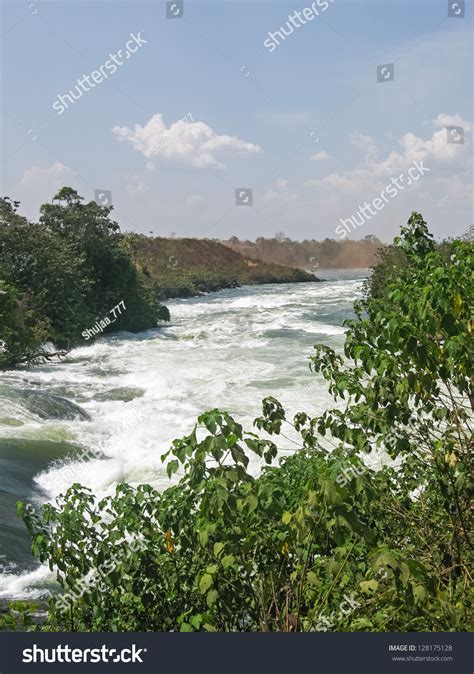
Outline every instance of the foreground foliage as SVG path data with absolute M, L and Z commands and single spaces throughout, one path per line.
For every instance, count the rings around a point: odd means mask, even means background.
M 447 258 L 434 246 L 421 215 L 414 213 L 395 244 L 410 262 L 389 278 L 383 300 L 370 291 L 356 307 L 356 319 L 348 323 L 344 358 L 326 346 L 316 346 L 310 367 L 327 381 L 334 398 L 342 404 L 313 419 L 303 412 L 288 420 L 278 400 L 266 398 L 254 433 L 247 432 L 227 413 L 216 409 L 200 416 L 193 432 L 175 442 L 164 459 L 169 476 L 178 473 L 180 481 L 160 494 L 149 486 L 119 485 L 115 494 L 98 503 L 90 490 L 75 484 L 56 503 L 36 512 L 21 503 L 18 508 L 32 536 L 34 554 L 55 569 L 62 593 L 51 598 L 46 630 L 311 631 L 315 630 L 368 631 L 443 631 L 473 629 L 470 554 L 474 388 L 472 374 L 473 244 L 456 240 Z M 290 432 L 302 448 L 271 466 L 278 454 L 276 440 Z M 376 471 L 369 460 L 380 450 L 394 460 Z M 265 465 L 257 478 L 247 469 L 251 452 Z

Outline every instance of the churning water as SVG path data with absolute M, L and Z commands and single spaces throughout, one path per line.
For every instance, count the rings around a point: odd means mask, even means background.
M 169 302 L 172 324 L 136 335 L 121 333 L 72 350 L 66 362 L 44 365 L 3 373 L 0 380 L 0 597 L 37 595 L 52 576 L 46 567 L 36 564 L 29 553 L 29 540 L 22 522 L 15 516 L 15 502 L 22 499 L 37 503 L 53 499 L 75 481 L 90 487 L 98 497 L 111 493 L 118 482 L 148 483 L 160 489 L 170 485 L 160 458 L 174 439 L 190 431 L 199 413 L 217 406 L 228 411 L 250 431 L 262 399 L 273 394 L 291 414 L 303 410 L 316 415 L 332 404 L 324 380 L 309 371 L 308 358 L 315 343 L 324 343 L 340 350 L 344 337 L 343 320 L 352 316 L 352 303 L 360 294 L 364 270 L 321 273 L 327 283 L 270 285 L 239 288 L 192 299 Z M 284 441 L 284 451 L 294 451 L 290 438 Z M 260 462 L 251 456 L 251 467 L 258 472 Z

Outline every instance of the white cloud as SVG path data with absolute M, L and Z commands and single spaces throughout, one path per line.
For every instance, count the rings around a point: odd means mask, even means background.
M 446 126 L 454 125 L 463 127 L 466 133 L 472 126 L 459 115 L 449 115 L 442 113 L 432 122 L 436 129 L 428 139 L 423 139 L 410 132 L 405 133 L 398 142 L 399 149 L 391 151 L 384 159 L 380 159 L 379 149 L 373 137 L 361 134 L 351 134 L 350 143 L 362 151 L 363 157 L 361 164 L 355 169 L 341 173 L 334 173 L 317 180 L 308 180 L 303 184 L 308 187 L 316 187 L 331 188 L 348 192 L 360 191 L 364 193 L 370 190 L 382 188 L 392 176 L 396 177 L 410 166 L 415 161 L 424 161 L 429 167 L 436 163 L 438 171 L 443 170 L 443 166 L 449 169 L 454 178 L 453 165 L 457 165 L 458 172 L 462 171 L 469 159 L 470 154 L 466 147 L 469 142 L 466 136 L 464 144 L 448 143 L 447 138 Z
M 439 187 L 438 194 L 442 195 L 435 205 L 439 208 L 451 208 L 454 203 L 472 203 L 473 197 L 473 189 L 471 179 L 470 172 L 466 172 L 465 176 L 461 174 L 447 177 L 440 177 L 435 181 Z
M 434 121 L 434 125 L 438 128 L 442 128 L 448 126 L 461 126 L 470 131 L 472 127 L 471 123 L 463 119 L 459 114 L 451 115 L 441 113 Z
M 38 189 L 39 187 L 47 189 L 58 189 L 67 184 L 67 180 L 74 178 L 77 174 L 73 169 L 60 162 L 57 162 L 48 168 L 42 168 L 38 166 L 34 166 L 26 170 L 21 179 L 21 184 L 29 189 Z M 50 194 L 45 198 L 49 201 L 53 195 Z
M 18 197 L 21 202 L 21 212 L 27 217 L 34 220 L 38 217 L 40 205 L 47 202 L 51 202 L 52 198 L 62 187 L 67 186 L 74 187 L 80 192 L 78 183 L 79 181 L 76 171 L 61 162 L 56 162 L 49 167 L 43 168 L 36 165 L 25 170 L 21 179 L 18 189 Z
M 323 150 L 316 153 L 310 157 L 310 160 L 315 161 L 322 161 L 328 159 L 332 158 L 331 157 L 325 150 Z
M 261 152 L 262 148 L 257 145 L 226 134 L 219 135 L 203 122 L 180 120 L 167 127 L 161 114 L 155 114 L 143 127 L 136 123 L 134 128 L 115 126 L 112 131 L 119 142 L 127 142 L 136 150 L 140 152 L 148 161 L 146 165 L 149 170 L 154 170 L 155 160 L 159 158 L 180 162 L 198 168 L 224 168 L 224 164 L 216 158 L 215 153 L 226 151 L 241 154 L 253 154 Z
M 287 202 L 295 200 L 297 198 L 297 194 L 289 188 L 289 183 L 288 179 L 284 178 L 278 178 L 276 181 L 276 189 L 270 189 L 265 192 L 263 196 L 263 200 L 267 203 L 274 202 Z
M 305 188 L 314 186 L 319 187 L 327 187 L 331 189 L 349 191 L 354 191 L 358 188 L 353 180 L 341 174 L 332 173 L 319 180 L 309 180 L 304 183 Z
M 363 152 L 364 158 L 367 163 L 371 163 L 375 161 L 378 155 L 378 151 L 376 142 L 374 138 L 370 136 L 358 133 L 352 133 L 349 138 L 351 143 L 352 144 Z

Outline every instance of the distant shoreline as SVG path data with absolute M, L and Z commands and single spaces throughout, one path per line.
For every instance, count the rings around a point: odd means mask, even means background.
M 322 281 L 314 273 L 292 266 L 263 261 L 259 259 L 246 257 L 218 241 L 207 239 L 152 237 L 128 233 L 125 237 L 126 245 L 136 268 L 142 275 L 145 285 L 154 293 L 158 301 L 178 298 L 182 299 L 197 296 L 204 293 L 249 285 L 316 282 Z

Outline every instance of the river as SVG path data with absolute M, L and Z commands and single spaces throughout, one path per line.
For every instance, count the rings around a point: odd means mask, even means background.
M 291 414 L 303 410 L 317 415 L 332 403 L 324 379 L 309 372 L 308 359 L 316 342 L 341 350 L 344 338 L 343 320 L 352 316 L 352 304 L 359 295 L 367 270 L 320 271 L 325 283 L 286 284 L 245 287 L 185 300 L 167 302 L 173 318 L 170 325 L 138 334 L 119 333 L 72 350 L 65 362 L 45 364 L 0 374 L 0 597 L 37 597 L 52 578 L 48 569 L 32 560 L 24 525 L 15 515 L 15 502 L 20 499 L 38 503 L 52 500 L 74 481 L 89 486 L 98 497 L 111 493 L 118 482 L 148 483 L 160 489 L 170 484 L 160 458 L 173 439 L 190 431 L 199 413 L 217 406 L 230 412 L 249 430 L 265 396 L 274 395 Z M 251 469 L 258 473 L 259 461 L 251 457 Z M 283 451 L 294 451 L 290 437 Z

